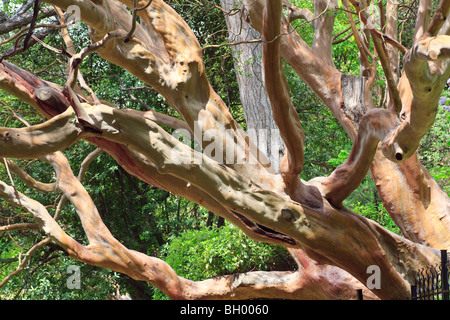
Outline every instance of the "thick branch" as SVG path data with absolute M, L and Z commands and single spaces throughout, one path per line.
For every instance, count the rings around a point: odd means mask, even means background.
M 109 268 L 126 273 L 136 279 L 148 281 L 167 293 L 171 298 L 182 299 L 211 299 L 226 298 L 239 299 L 257 297 L 270 297 L 274 294 L 288 298 L 312 298 L 311 292 L 315 292 L 318 285 L 330 289 L 329 278 L 325 273 L 320 272 L 320 278 L 310 282 L 311 276 L 317 277 L 316 270 L 308 266 L 300 272 L 252 272 L 244 274 L 221 277 L 198 282 L 194 282 L 178 277 L 169 266 L 162 261 L 127 249 L 117 242 L 103 224 L 91 200 L 79 182 L 73 175 L 64 156 L 59 152 L 45 157 L 54 167 L 57 173 L 59 187 L 72 202 L 81 220 L 90 242 L 89 246 L 81 248 L 77 246 L 73 248 L 67 248 L 73 257 L 81 261 Z M 339 291 L 327 290 L 319 297 L 329 299 L 342 298 L 342 286 Z M 354 290 L 343 291 L 352 297 L 356 291 L 354 286 L 361 287 L 353 279 L 344 284 Z M 343 272 L 328 266 L 329 272 Z M 345 278 L 352 279 L 347 274 Z M 371 297 L 369 292 L 367 297 Z
M 302 8 L 299 8 L 293 5 L 293 4 L 289 2 L 291 1 L 283 0 L 283 4 L 288 10 L 288 16 L 289 22 L 291 22 L 298 19 L 302 19 L 307 21 L 308 22 L 312 22 L 314 19 L 314 15 L 310 10 Z
M 424 34 L 429 24 L 430 19 L 432 10 L 432 0 L 420 0 L 419 3 L 417 12 L 417 16 L 414 35 L 413 43 L 415 44 Z
M 127 144 L 144 155 L 155 164 L 160 173 L 173 175 L 182 179 L 203 190 L 223 205 L 263 226 L 267 226 L 294 239 L 298 243 L 323 253 L 336 265 L 348 271 L 360 281 L 365 281 L 365 275 L 360 272 L 372 264 L 380 266 L 383 280 L 399 285 L 390 292 L 380 292 L 382 298 L 405 295 L 410 290 L 406 279 L 412 279 L 412 273 L 407 273 L 403 279 L 394 269 L 404 268 L 402 260 L 416 266 L 436 258 L 431 251 L 414 245 L 391 234 L 372 222 L 350 212 L 343 212 L 332 208 L 325 201 L 321 210 L 309 208 L 266 190 L 261 189 L 246 178 L 229 169 L 222 167 L 210 159 L 199 154 L 179 142 L 150 121 L 142 117 L 142 113 L 131 110 L 118 110 L 102 105 L 92 107 L 86 106 L 86 110 L 90 110 L 91 119 L 95 119 L 95 126 L 102 129 L 102 137 Z M 409 255 L 403 259 L 388 260 L 380 256 L 373 256 L 372 251 L 396 250 L 400 255 Z M 335 247 L 333 243 L 347 243 L 356 244 L 363 247 L 357 250 L 361 260 L 354 260 L 355 252 L 339 246 Z M 340 234 L 327 231 L 330 225 L 334 226 L 345 225 L 353 225 L 353 229 L 344 228 Z M 97 259 L 106 259 L 98 255 L 86 259 L 92 263 L 98 263 Z M 54 126 L 55 122 L 48 121 L 45 125 Z M 400 245 L 408 250 L 393 249 Z M 63 126 L 76 126 L 68 121 Z M 40 142 L 37 134 L 35 142 Z M 364 233 L 364 242 L 360 243 Z M 71 118 L 66 114 L 67 120 Z M 44 128 L 39 127 L 39 132 Z M 115 126 L 120 125 L 120 129 Z
M 134 36 L 130 41 L 124 42 L 121 38 L 110 41 L 103 47 L 98 50 L 99 54 L 106 59 L 126 69 L 145 83 L 153 87 L 179 112 L 196 136 L 197 141 L 201 143 L 203 148 L 211 147 L 212 141 L 205 138 L 207 131 L 211 129 L 215 130 L 215 141 L 230 139 L 238 142 L 234 146 L 233 154 L 227 158 L 223 152 L 223 163 L 242 173 L 257 179 L 259 184 L 273 187 L 278 185 L 280 178 L 274 175 L 276 171 L 268 164 L 264 164 L 259 159 L 260 152 L 252 144 L 245 133 L 233 119 L 228 109 L 221 99 L 212 89 L 205 75 L 200 47 L 193 33 L 187 25 L 174 10 L 161 0 L 154 0 L 149 7 L 138 12 L 142 22 L 136 25 Z M 94 17 L 89 14 L 90 1 L 78 1 L 82 13 L 81 18 L 93 28 L 91 35 L 94 42 L 102 39 L 106 33 L 119 29 L 130 30 L 132 23 L 132 17 L 123 5 L 115 2 L 105 3 L 103 7 L 95 5 L 95 9 L 101 13 Z M 70 5 L 70 1 L 60 0 L 48 0 L 47 2 L 66 8 Z M 131 0 L 122 0 L 131 10 L 134 4 Z M 148 2 L 140 1 L 137 7 L 144 7 Z M 117 17 L 113 24 L 107 16 Z M 99 19 L 104 19 L 104 24 L 98 26 Z M 200 130 L 193 130 L 197 126 Z
M 9 159 L 5 159 L 9 168 L 12 171 L 28 186 L 41 192 L 49 193 L 50 192 L 54 192 L 56 187 L 55 183 L 44 183 L 36 180 L 32 177 L 24 170 L 18 166 L 15 162 Z M 0 161 L 2 160 L 1 158 Z
M 43 205 L 19 192 L 14 188 L 5 184 L 4 182 L 0 181 L 0 196 L 6 201 L 30 212 L 33 216 L 40 228 L 54 241 L 70 253 L 75 253 L 71 250 L 78 250 L 82 246 L 67 235 L 55 221 L 51 217 Z
M 27 25 L 33 20 L 33 12 L 25 12 L 25 13 L 18 15 L 13 16 L 12 18 L 0 24 L 0 34 L 4 34 Z M 55 15 L 55 10 L 52 8 L 48 7 L 44 8 L 40 11 L 41 13 L 40 17 L 43 18 L 49 17 Z
M 423 165 L 419 161 L 416 154 L 401 163 L 394 163 L 386 159 L 379 149 L 372 165 L 371 172 L 380 197 L 390 215 L 405 237 L 415 242 L 435 248 L 448 248 L 450 245 L 450 234 L 448 231 L 450 228 L 450 199 L 447 195 L 440 187 Z
M 399 6 L 398 2 L 392 1 L 388 1 L 386 5 L 386 14 L 387 18 L 386 25 L 386 29 L 385 33 L 391 38 L 398 41 L 398 10 Z M 399 58 L 399 54 L 397 50 L 390 46 L 387 49 L 387 55 L 389 60 L 390 68 L 395 83 L 398 84 L 400 73 Z
M 434 122 L 437 111 L 438 100 L 450 74 L 449 62 L 450 52 L 450 36 L 441 35 L 433 38 L 428 38 L 418 41 L 405 57 L 405 71 L 400 80 L 399 87 L 403 107 L 400 116 L 402 123 L 383 146 L 383 152 L 387 158 L 393 161 L 401 161 L 409 157 L 415 153 L 422 137 L 426 134 Z
M 359 125 L 358 135 L 349 156 L 343 164 L 336 168 L 331 175 L 322 182 L 324 196 L 334 205 L 340 207 L 343 200 L 349 196 L 361 183 L 368 172 L 377 148 L 378 142 L 384 140 L 392 130 L 394 130 L 399 123 L 396 113 L 382 109 L 373 109 L 365 114 Z
M 204 192 L 183 180 L 166 174 L 159 173 L 154 165 L 140 153 L 133 150 L 124 145 L 104 139 L 100 137 L 87 137 L 87 141 L 96 145 L 108 153 L 128 172 L 145 182 L 184 197 L 189 200 L 202 205 L 209 210 L 218 214 L 239 227 L 251 238 L 257 240 L 280 245 L 282 243 L 266 234 L 256 233 L 233 214 Z M 70 107 L 68 101 L 58 89 L 54 88 L 49 84 L 42 81 L 33 75 L 6 62 L 4 65 L 0 65 L 0 87 L 28 102 L 40 111 L 44 110 L 53 117 L 63 111 Z M 145 117 L 154 122 L 154 112 L 145 112 Z M 38 157 L 39 154 L 34 155 L 30 153 L 29 157 Z
M 334 61 L 332 55 L 332 41 L 333 31 L 335 16 L 326 11 L 334 9 L 338 6 L 337 0 L 315 0 L 314 3 L 315 18 L 314 25 L 315 30 L 313 42 L 311 47 L 314 52 L 319 56 L 327 63 L 331 66 L 334 66 Z
M 82 130 L 79 125 L 67 125 L 67 123 L 73 120 L 72 114 L 73 110 L 69 109 L 66 112 L 59 116 L 53 118 L 46 123 L 36 126 L 17 129 L 15 128 L 0 128 L 0 143 L 2 147 L 1 156 L 7 158 L 23 158 L 27 159 L 34 158 L 38 158 L 49 153 L 65 149 L 82 137 Z
M 394 284 L 390 292 L 382 292 L 380 297 L 407 297 L 413 270 L 418 266 L 437 260 L 432 250 L 418 246 L 388 232 L 377 225 L 353 213 L 343 210 L 338 210 L 322 198 L 319 206 L 311 207 L 291 201 L 281 193 L 276 195 L 267 185 L 259 187 L 248 178 L 263 171 L 259 169 L 246 174 L 223 166 L 181 144 L 141 113 L 130 110 L 115 110 L 103 105 L 92 106 L 83 104 L 99 132 L 85 132 L 75 123 L 70 122 L 70 114 L 61 115 L 39 127 L 30 128 L 27 134 L 34 137 L 34 146 L 26 139 L 22 139 L 23 131 L 15 132 L 20 135 L 0 139 L 0 152 L 14 152 L 4 147 L 12 138 L 36 153 L 36 144 L 46 151 L 65 147 L 69 140 L 88 138 L 92 141 L 115 142 L 108 145 L 111 149 L 126 145 L 153 165 L 160 175 L 168 174 L 202 191 L 226 210 L 231 210 L 262 226 L 270 226 L 273 230 L 291 238 L 290 246 L 302 246 L 320 253 L 330 262 L 347 270 L 363 283 L 366 279 L 365 270 L 372 264 L 380 267 L 383 280 Z M 220 128 L 235 128 L 231 121 L 225 121 L 229 115 L 222 112 L 221 104 L 211 92 L 203 90 L 210 86 L 205 80 L 202 65 L 196 60 L 184 60 L 183 50 L 194 56 L 196 49 L 185 48 L 189 32 L 182 30 L 187 37 L 180 42 L 174 41 L 177 36 L 166 22 L 172 21 L 182 29 L 185 27 L 163 2 L 156 0 L 141 18 L 146 19 L 152 43 L 163 44 L 168 47 L 149 48 L 147 42 L 135 40 L 140 31 L 144 32 L 137 24 L 135 35 L 128 43 L 117 42 L 111 48 L 110 56 L 115 54 L 114 47 L 119 45 L 127 57 L 136 59 L 129 67 L 150 80 L 165 80 L 156 84 L 182 112 L 188 124 L 199 118 L 209 125 L 220 124 Z M 182 297 L 179 287 L 180 280 L 168 266 L 156 259 L 125 249 L 107 234 L 106 239 L 99 239 L 93 230 L 89 230 L 92 243 L 88 248 L 80 248 L 73 243 L 72 255 L 83 261 L 103 266 L 113 266 L 115 270 L 126 272 L 136 278 L 149 281 L 168 290 L 171 297 Z M 314 59 L 312 51 L 292 42 L 303 50 L 299 59 L 304 59 L 303 66 L 313 71 L 308 79 L 316 84 L 331 80 L 322 93 L 324 99 L 335 100 L 339 87 L 335 85 L 333 94 L 325 96 L 336 83 L 337 72 L 331 68 L 321 65 L 321 59 Z M 53 145 L 41 134 L 56 127 L 67 127 L 59 130 L 61 134 L 81 131 L 77 135 L 61 138 Z M 95 210 L 85 210 L 80 216 L 88 230 L 93 225 L 88 219 L 95 219 Z M 84 193 L 71 192 L 74 202 L 82 201 Z M 190 66 L 185 73 L 178 74 L 182 62 Z M 145 175 L 144 170 L 138 168 L 135 173 Z M 69 194 L 71 189 L 67 184 L 62 184 Z M 158 71 L 167 74 L 168 83 L 164 75 L 157 75 Z M 128 61 L 122 56 L 116 56 L 117 60 Z M 285 44 L 294 39 L 287 35 Z M 125 157 L 131 158 L 130 154 L 125 152 Z M 25 95 L 23 90 L 16 90 L 21 94 Z M 148 73 L 143 72 L 143 63 Z M 192 97 L 194 102 L 185 102 Z M 78 1 L 83 5 L 87 5 L 85 1 Z M 196 85 L 200 89 L 191 91 Z M 59 122 L 65 117 L 67 122 Z M 35 102 L 28 96 L 29 101 Z
M 436 36 L 441 28 L 444 24 L 448 17 L 448 15 L 450 11 L 450 1 L 448 0 L 441 0 L 431 19 L 426 32 L 422 37 L 423 38 L 431 37 Z
M 270 101 L 275 122 L 280 130 L 280 133 L 286 146 L 286 151 L 280 166 L 280 172 L 283 176 L 288 187 L 292 191 L 298 188 L 299 180 L 299 175 L 302 171 L 304 158 L 303 149 L 303 142 L 304 138 L 299 117 L 291 102 L 287 83 L 281 63 L 280 48 L 281 7 L 282 7 L 280 0 L 266 2 L 264 13 L 262 32 L 263 41 L 263 61 L 264 83 Z

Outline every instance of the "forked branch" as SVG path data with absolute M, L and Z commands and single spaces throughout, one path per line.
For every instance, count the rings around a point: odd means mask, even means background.
M 450 11 L 450 1 L 448 0 L 441 0 L 441 1 L 438 6 L 434 13 L 428 26 L 426 32 L 423 36 L 423 38 L 431 37 L 436 36 L 443 25 L 448 18 L 448 15 Z
M 404 54 L 406 55 L 407 49 L 397 41 L 384 34 L 380 32 L 368 23 L 368 20 L 365 14 L 361 9 L 359 2 L 355 0 L 350 0 L 356 11 L 356 12 L 360 18 L 361 22 L 363 22 L 369 30 L 381 64 L 386 77 L 387 84 L 393 106 L 390 108 L 399 112 L 402 108 L 402 103 L 395 79 L 394 79 L 387 56 L 387 51 L 385 43 L 389 43 L 397 49 Z
M 374 109 L 367 112 L 359 124 L 359 129 L 357 138 L 353 146 L 349 156 L 343 164 L 337 167 L 329 177 L 322 181 L 323 189 L 322 191 L 325 197 L 336 207 L 341 207 L 344 200 L 361 184 L 369 169 L 376 151 L 378 143 L 388 138 L 390 133 L 395 130 L 400 123 L 395 112 L 384 109 Z

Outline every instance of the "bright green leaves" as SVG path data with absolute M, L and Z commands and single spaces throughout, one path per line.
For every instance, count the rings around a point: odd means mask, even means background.
M 397 234 L 401 234 L 399 229 L 390 217 L 388 212 L 384 207 L 382 202 L 375 202 L 377 203 L 371 202 L 362 204 L 361 202 L 356 202 L 358 203 L 351 204 L 350 207 L 351 210 L 362 215 L 367 218 L 372 220 L 378 223 L 385 228 Z
M 251 271 L 252 270 L 287 270 L 294 269 L 296 266 L 289 254 L 283 247 L 269 245 L 251 240 L 233 225 L 226 223 L 224 227 L 216 228 L 211 228 L 205 227 L 198 230 L 187 230 L 177 237 L 173 237 L 164 247 L 162 258 L 172 267 L 179 276 L 185 277 L 191 280 L 202 280 L 217 276 Z M 158 291 L 154 298 L 159 299 L 165 297 Z
M 333 166 L 334 167 L 336 167 L 342 164 L 348 157 L 350 153 L 350 150 L 346 149 L 345 150 L 341 150 L 336 158 L 331 158 L 326 162 L 329 164 Z
M 450 111 L 446 110 L 447 105 L 438 107 L 438 114 L 437 112 L 435 123 L 427 134 L 422 140 L 419 150 L 419 159 L 430 172 L 433 177 L 449 196 L 450 194 Z

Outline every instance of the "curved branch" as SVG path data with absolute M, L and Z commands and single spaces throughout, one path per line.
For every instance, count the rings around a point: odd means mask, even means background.
M 270 101 L 275 122 L 280 130 L 280 133 L 286 146 L 286 151 L 280 165 L 280 172 L 284 179 L 291 194 L 297 189 L 300 182 L 299 175 L 303 169 L 304 153 L 304 136 L 299 117 L 293 106 L 289 96 L 289 91 L 288 86 L 281 63 L 280 47 L 281 9 L 282 7 L 281 0 L 268 0 L 266 3 L 263 13 L 262 35 L 263 39 L 263 64 L 264 84 Z
M 258 241 L 282 245 L 279 241 L 263 234 L 256 234 L 244 224 L 233 214 L 206 193 L 183 180 L 170 175 L 159 173 L 154 165 L 145 157 L 140 153 L 124 145 L 104 139 L 100 137 L 86 137 L 87 141 L 99 147 L 110 154 L 123 168 L 133 175 L 145 182 L 154 186 L 184 197 L 189 200 L 202 205 L 209 210 L 225 218 L 229 221 L 238 226 L 251 238 Z M 69 108 L 69 103 L 62 94 L 60 90 L 55 88 L 50 84 L 44 82 L 33 75 L 6 62 L 0 66 L 0 87 L 17 96 L 24 101 L 26 101 L 39 110 L 43 111 L 53 117 Z M 143 119 L 155 120 L 153 112 L 146 112 L 142 114 Z M 34 157 L 32 153 L 30 157 Z
M 238 143 L 233 144 L 233 153 L 227 157 L 227 152 L 222 154 L 222 163 L 257 180 L 258 184 L 273 188 L 279 185 L 280 178 L 270 165 L 261 160 L 261 153 L 232 117 L 229 110 L 222 100 L 212 88 L 206 76 L 202 59 L 202 51 L 195 36 L 188 26 L 175 11 L 162 0 L 153 0 L 149 7 L 138 12 L 142 23 L 136 25 L 135 36 L 125 43 L 121 38 L 111 41 L 98 51 L 103 58 L 126 69 L 142 81 L 151 86 L 166 99 L 167 103 L 179 112 L 196 136 L 203 148 L 213 147 L 213 141 L 206 139 L 208 129 L 216 130 L 214 141 L 232 139 Z M 89 15 L 90 1 L 83 0 L 76 3 L 80 5 L 82 20 L 92 27 L 91 35 L 94 42 L 102 39 L 107 33 L 118 29 L 129 30 L 132 24 L 132 17 L 123 5 L 117 2 L 108 2 L 94 7 L 103 13 L 96 17 Z M 45 0 L 66 9 L 70 0 Z M 128 8 L 133 9 L 133 0 L 121 0 Z M 105 20 L 101 27 L 97 26 L 99 18 Z M 139 6 L 144 6 L 148 2 L 140 1 Z M 118 18 L 111 20 L 108 16 Z
M 356 133 L 341 108 L 343 100 L 340 94 L 341 88 L 341 73 L 335 68 L 318 57 L 305 41 L 301 38 L 297 32 L 293 31 L 287 21 L 283 21 L 282 26 L 282 34 L 280 47 L 283 57 L 289 65 L 291 65 L 296 72 L 309 87 L 312 88 L 317 95 L 330 109 L 339 121 L 344 124 L 344 128 L 351 137 L 356 136 Z M 261 32 L 262 28 L 262 14 L 264 7 L 265 0 L 245 0 L 244 3 L 249 13 L 249 22 L 253 28 Z
M 170 267 L 161 260 L 127 249 L 115 240 L 101 220 L 94 205 L 77 178 L 72 174 L 67 159 L 59 152 L 45 157 L 52 164 L 57 173 L 59 187 L 71 201 L 77 211 L 89 240 L 89 246 L 81 248 L 77 246 L 73 248 L 65 248 L 71 251 L 71 255 L 81 261 L 113 269 L 127 274 L 136 279 L 148 281 L 167 293 L 172 298 L 179 299 L 222 298 L 231 297 L 237 299 L 248 297 L 260 297 L 262 293 L 257 289 L 264 286 L 266 294 L 276 292 L 290 295 L 286 290 L 286 286 L 292 287 L 288 292 L 294 288 L 299 296 L 306 298 L 308 293 L 307 285 L 318 286 L 315 282 L 307 282 L 310 278 L 306 277 L 304 281 L 299 281 L 299 274 L 291 272 L 286 273 L 280 272 L 254 272 L 245 274 L 228 276 L 197 282 L 190 281 L 177 276 Z M 336 296 L 326 296 L 331 299 Z
M 115 240 L 103 224 L 90 198 L 72 173 L 64 156 L 60 152 L 46 157 L 48 161 L 52 164 L 57 172 L 59 185 L 75 206 L 89 239 L 90 245 L 83 247 L 77 246 L 66 248 L 74 258 L 84 262 L 108 268 L 125 273 L 136 279 L 150 282 L 165 292 L 173 299 L 238 299 L 262 297 L 271 297 L 274 293 L 279 297 L 303 299 L 319 298 L 332 299 L 339 299 L 354 298 L 357 288 L 364 287 L 343 271 L 329 266 L 321 267 L 311 261 L 302 261 L 301 271 L 295 272 L 253 272 L 219 277 L 197 282 L 191 281 L 177 276 L 167 264 L 160 260 L 128 249 Z M 340 280 L 346 282 L 337 290 L 328 290 L 334 287 L 328 282 L 336 277 L 336 272 L 341 274 Z M 316 296 L 317 286 L 327 288 L 324 292 Z M 366 292 L 368 298 L 377 298 L 370 293 Z M 27 201 L 27 197 L 21 196 L 23 201 Z M 335 275 L 330 278 L 329 273 Z M 342 289 L 348 286 L 348 290 Z
M 450 13 L 450 1 L 446 0 L 441 0 L 441 1 L 435 11 L 427 28 L 426 33 L 421 37 L 424 38 L 436 36 L 443 25 L 448 18 L 448 14 Z
M 19 192 L 12 187 L 5 184 L 4 182 L 0 181 L 0 196 L 6 201 L 14 205 L 26 210 L 31 213 L 39 226 L 50 238 L 71 254 L 75 252 L 71 250 L 78 250 L 82 247 L 80 244 L 68 236 L 52 218 L 43 205 Z
M 17 141 L 18 145 L 26 146 L 35 153 L 61 148 L 81 138 L 97 137 L 123 144 L 145 156 L 162 175 L 168 174 L 187 182 L 204 192 L 222 206 L 238 213 L 257 224 L 268 227 L 291 238 L 290 246 L 303 245 L 322 253 L 336 266 L 343 268 L 362 282 L 366 280 L 360 270 L 366 270 L 367 265 L 379 265 L 383 279 L 398 284 L 395 290 L 380 293 L 382 298 L 404 296 L 409 290 L 408 279 L 412 279 L 412 273 L 407 273 L 402 276 L 396 271 L 397 267 L 404 270 L 403 261 L 411 261 L 411 265 L 405 269 L 411 271 L 411 266 L 421 265 L 437 258 L 431 250 L 415 246 L 407 241 L 393 235 L 372 222 L 350 212 L 337 210 L 324 201 L 320 208 L 312 208 L 292 201 L 284 195 L 274 193 L 255 184 L 251 180 L 235 171 L 222 165 L 184 145 L 145 117 L 145 113 L 132 110 L 118 110 L 102 104 L 93 106 L 84 103 L 84 109 L 88 112 L 94 126 L 100 129 L 101 133 L 81 133 L 77 124 L 71 121 L 71 109 L 41 125 L 17 130 L 28 130 L 25 137 L 33 136 L 33 144 L 27 139 L 22 143 Z M 103 249 L 104 244 L 98 240 L 88 248 L 79 248 L 76 244 L 72 244 L 72 256 L 88 263 L 99 265 L 111 265 L 104 254 L 110 245 Z M 130 260 L 130 253 L 120 253 L 121 248 L 117 246 L 117 271 L 126 272 L 141 280 L 143 275 L 124 262 Z M 397 254 L 409 256 L 404 259 L 390 260 L 380 256 L 373 256 L 371 252 L 396 250 L 399 245 L 406 246 L 406 250 L 399 250 Z M 0 140 L 0 157 L 6 151 L 11 158 L 26 153 L 22 150 L 7 148 L 8 141 Z M 96 211 L 87 212 L 83 210 L 84 224 L 97 227 Z M 353 225 L 352 229 L 345 228 L 345 232 L 340 233 L 330 232 L 329 226 Z M 333 243 L 358 244 L 361 248 L 353 250 L 342 247 L 334 247 Z M 59 131 L 59 136 L 49 140 L 46 133 Z M 160 275 L 151 274 L 151 281 L 159 285 Z M 81 208 L 87 204 L 86 200 L 78 199 Z M 96 231 L 92 230 L 91 239 L 97 239 Z M 361 255 L 361 259 L 353 259 L 356 251 Z M 21 140 L 23 131 L 19 131 L 20 135 L 13 140 Z M 67 192 L 76 198 L 78 192 Z M 90 214 L 94 214 L 94 220 L 90 221 Z M 364 242 L 360 243 L 363 236 Z M 169 274 L 173 271 L 167 270 Z
M 9 169 L 15 173 L 26 185 L 41 192 L 47 193 L 54 192 L 56 188 L 56 184 L 54 183 L 44 183 L 36 180 L 32 177 L 24 170 L 18 166 L 15 162 L 9 159 L 5 159 L 8 165 Z
M 401 124 L 388 140 L 383 145 L 383 153 L 389 160 L 398 162 L 404 160 L 414 154 L 417 149 L 421 139 L 428 131 L 434 122 L 437 111 L 438 101 L 446 82 L 450 75 L 450 36 L 441 35 L 436 37 L 422 39 L 415 44 L 404 58 L 404 69 L 405 71 L 400 80 L 399 87 L 399 91 L 401 95 L 403 108 L 400 113 Z
M 23 230 L 39 230 L 40 228 L 38 224 L 34 223 L 18 223 L 20 224 L 8 225 L 4 226 L 0 226 L 0 234 L 4 233 L 5 232 Z
M 432 250 L 416 245 L 384 230 L 376 224 L 345 210 L 338 210 L 320 197 L 321 205 L 314 208 L 292 201 L 282 193 L 276 194 L 266 185 L 264 189 L 251 181 L 248 177 L 263 172 L 258 170 L 245 174 L 223 166 L 183 145 L 139 112 L 128 110 L 115 110 L 103 105 L 92 106 L 85 103 L 85 109 L 99 132 L 81 133 L 71 136 L 66 140 L 75 140 L 83 137 L 98 142 L 114 141 L 107 147 L 116 149 L 118 159 L 121 155 L 118 150 L 123 143 L 127 145 L 128 150 L 134 150 L 163 175 L 168 174 L 197 188 L 225 209 L 232 210 L 252 221 L 263 226 L 269 226 L 276 231 L 292 238 L 291 246 L 303 246 L 322 254 L 332 263 L 347 270 L 361 281 L 366 280 L 364 272 L 369 264 L 380 266 L 382 280 L 395 284 L 390 292 L 384 292 L 381 296 L 385 298 L 404 297 L 408 294 L 413 268 L 438 259 Z M 198 116 L 210 125 L 220 124 L 222 128 L 234 128 L 232 122 L 208 120 L 227 119 L 228 113 L 222 113 L 221 105 L 210 91 L 203 91 L 210 86 L 205 81 L 202 66 L 190 60 L 187 74 L 177 74 L 183 57 L 182 47 L 173 49 L 175 36 L 167 26 L 167 21 L 181 22 L 168 11 L 156 19 L 163 25 L 150 30 L 156 42 L 167 45 L 168 49 L 160 47 L 152 52 L 159 52 L 162 56 L 151 55 L 151 50 L 136 41 L 140 28 L 136 26 L 136 36 L 126 44 L 118 43 L 125 53 L 136 59 L 130 67 L 143 77 L 142 63 L 147 68 L 149 80 L 154 80 L 155 70 L 163 72 L 167 69 L 168 76 L 179 75 L 171 78 L 175 83 L 156 83 L 160 89 L 170 96 L 173 103 L 185 111 L 186 120 L 190 125 Z M 103 238 L 95 234 L 95 230 L 89 230 L 92 243 L 87 247 L 80 247 L 75 243 L 70 243 L 73 256 L 83 261 L 98 265 L 112 267 L 116 270 L 125 272 L 136 278 L 145 280 L 167 289 L 172 297 L 184 297 L 178 284 L 181 280 L 161 261 L 126 249 L 108 234 Z M 73 197 L 84 226 L 91 228 L 98 219 L 90 203 L 87 210 L 83 210 L 84 192 L 77 193 L 77 184 L 69 184 L 68 180 L 60 185 Z M 43 143 L 46 151 L 65 146 L 66 142 L 58 142 L 58 146 L 49 147 L 50 141 L 40 137 L 38 131 L 46 131 L 46 125 L 69 127 L 65 129 L 59 129 L 61 134 L 80 131 L 79 125 L 68 121 L 59 123 L 62 117 L 39 127 L 30 128 L 29 135 L 33 136 L 35 145 Z M 149 20 L 147 27 L 155 25 L 155 8 L 166 8 L 164 2 L 155 0 L 146 12 Z M 202 90 L 194 91 L 194 104 L 187 103 L 185 94 L 190 93 L 189 88 L 202 85 Z M 311 59 L 314 67 L 327 71 L 332 69 L 320 65 L 320 60 Z M 0 154 L 10 139 L 0 139 Z M 133 162 L 137 174 L 145 174 L 138 163 Z M 311 80 L 319 82 L 325 79 L 312 80 L 317 74 L 311 75 Z M 332 78 L 338 73 L 333 72 L 327 77 Z M 31 146 L 34 154 L 34 146 L 30 143 L 22 143 Z M 127 158 L 132 157 L 121 148 Z M 78 1 L 85 4 L 92 1 Z M 314 53 L 307 51 L 311 58 Z M 157 33 L 164 30 L 166 34 Z M 13 138 L 20 140 L 22 136 Z M 341 244 L 349 244 L 345 248 Z
M 31 21 L 29 30 L 24 40 L 23 44 L 24 50 L 28 49 L 30 39 L 31 39 L 34 29 L 38 15 L 40 8 L 40 0 L 35 0 L 33 10 L 33 16 Z
M 85 175 L 90 164 L 102 153 L 103 153 L 103 149 L 97 148 L 88 155 L 82 162 L 80 166 L 80 169 L 77 178 L 80 182 L 84 180 Z M 53 218 L 56 220 L 58 220 L 62 210 L 63 205 L 65 204 L 68 199 L 66 195 L 64 194 L 59 201 L 56 210 L 55 214 Z M 48 158 L 47 161 L 49 161 Z
M 283 5 L 287 8 L 289 12 L 288 16 L 289 22 L 295 21 L 295 20 L 299 19 L 303 19 L 311 23 L 314 19 L 314 15 L 310 10 L 302 8 L 299 8 L 295 6 L 287 0 L 283 0 Z
M 322 192 L 327 199 L 336 207 L 342 207 L 342 201 L 348 197 L 361 183 L 366 175 L 369 169 L 376 152 L 378 143 L 386 138 L 400 123 L 395 112 L 383 109 L 374 109 L 367 112 L 362 119 L 359 125 L 358 135 L 349 156 L 344 163 L 336 168 L 331 175 L 322 182 L 323 188 Z
M 367 17 L 366 17 L 364 13 L 362 12 L 361 7 L 359 2 L 355 0 L 349 0 L 355 8 L 357 13 L 359 16 L 361 20 L 361 22 L 365 24 L 368 28 L 372 36 L 380 40 L 386 41 L 386 43 L 388 43 L 404 54 L 406 54 L 407 50 L 402 44 L 386 35 L 381 33 L 381 32 L 374 28 L 369 26 Z
M 35 159 L 50 153 L 67 148 L 75 142 L 83 137 L 83 131 L 78 124 L 74 123 L 72 115 L 72 109 L 68 109 L 67 111 L 43 124 L 30 127 L 15 129 L 17 128 L 0 128 L 0 144 L 2 149 L 0 152 L 1 156 L 7 158 L 14 158 Z
M 386 77 L 387 84 L 393 105 L 389 108 L 400 111 L 402 107 L 402 102 L 397 88 L 397 84 L 394 77 L 388 60 L 386 47 L 385 42 L 390 44 L 396 48 L 401 52 L 406 55 L 407 51 L 399 42 L 380 32 L 376 29 L 371 26 L 366 16 L 361 10 L 360 4 L 355 0 L 349 0 L 355 8 L 357 13 L 360 18 L 362 23 L 364 23 L 369 30 L 376 50 Z

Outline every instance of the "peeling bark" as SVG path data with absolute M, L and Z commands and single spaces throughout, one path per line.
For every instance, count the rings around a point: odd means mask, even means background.
M 409 289 L 407 282 L 393 270 L 404 267 L 404 260 L 415 261 L 414 266 L 426 264 L 436 258 L 433 251 L 406 242 L 365 219 L 348 211 L 342 212 L 333 208 L 325 203 L 320 211 L 300 205 L 276 194 L 262 189 L 247 179 L 199 154 L 193 155 L 200 160 L 201 165 L 194 164 L 181 166 L 175 161 L 181 157 L 191 156 L 190 148 L 177 141 L 152 122 L 146 119 L 139 112 L 131 110 L 117 110 L 104 105 L 90 106 L 86 105 L 86 110 L 90 110 L 90 119 L 96 119 L 94 125 L 102 131 L 101 136 L 106 139 L 121 143 L 125 142 L 131 147 L 153 162 L 160 173 L 173 175 L 184 180 L 206 192 L 224 206 L 245 216 L 261 225 L 267 226 L 292 238 L 298 245 L 305 246 L 325 256 L 335 264 L 348 271 L 360 281 L 366 280 L 363 271 L 371 264 L 380 266 L 382 273 L 382 281 L 398 284 L 391 287 L 390 293 L 376 292 L 382 298 L 406 296 Z M 78 131 L 78 125 L 71 120 L 71 109 L 41 125 L 18 129 L 19 136 L 15 135 L 13 141 L 32 151 L 26 156 L 33 157 L 33 151 L 38 155 L 43 154 L 42 145 L 39 150 L 33 148 L 33 143 L 21 134 L 24 130 L 34 137 L 33 141 L 41 141 L 46 131 L 55 126 L 64 131 Z M 44 145 L 46 153 L 52 152 L 81 138 L 96 135 L 91 132 L 85 132 L 81 135 L 62 134 L 65 140 Z M 398 254 L 403 251 L 408 257 L 394 261 L 381 259 L 370 253 L 381 250 L 392 250 L 394 247 Z M 82 261 L 103 266 L 104 256 L 93 256 L 85 249 L 76 248 L 72 250 L 82 250 L 75 255 Z M 360 259 L 354 260 L 354 254 L 341 247 L 335 247 L 332 243 L 352 243 L 362 247 L 356 250 L 361 254 Z M 87 233 L 94 232 L 91 238 L 96 240 L 99 220 L 92 220 L 88 213 L 85 229 Z M 326 232 L 329 225 L 353 225 L 352 231 L 346 230 L 339 234 Z M 1 156 L 19 157 L 24 156 L 19 151 L 12 155 L 7 147 L 9 141 L 0 141 Z M 90 211 L 97 217 L 96 208 L 88 209 L 84 208 L 86 200 L 80 202 L 79 214 L 81 219 Z M 113 269 L 125 273 L 123 262 L 117 262 Z M 290 210 L 292 217 L 288 222 L 283 217 L 282 210 Z M 412 270 L 408 273 L 406 268 L 406 276 L 411 280 L 413 275 Z M 66 191 L 68 197 L 79 192 Z M 74 181 L 64 187 L 69 189 L 74 185 Z M 150 282 L 160 285 L 157 279 Z M 95 245 L 95 251 L 101 250 Z M 173 154 L 176 145 L 177 153 Z M 120 122 L 120 130 L 116 127 Z M 111 265 L 111 261 L 105 263 Z

